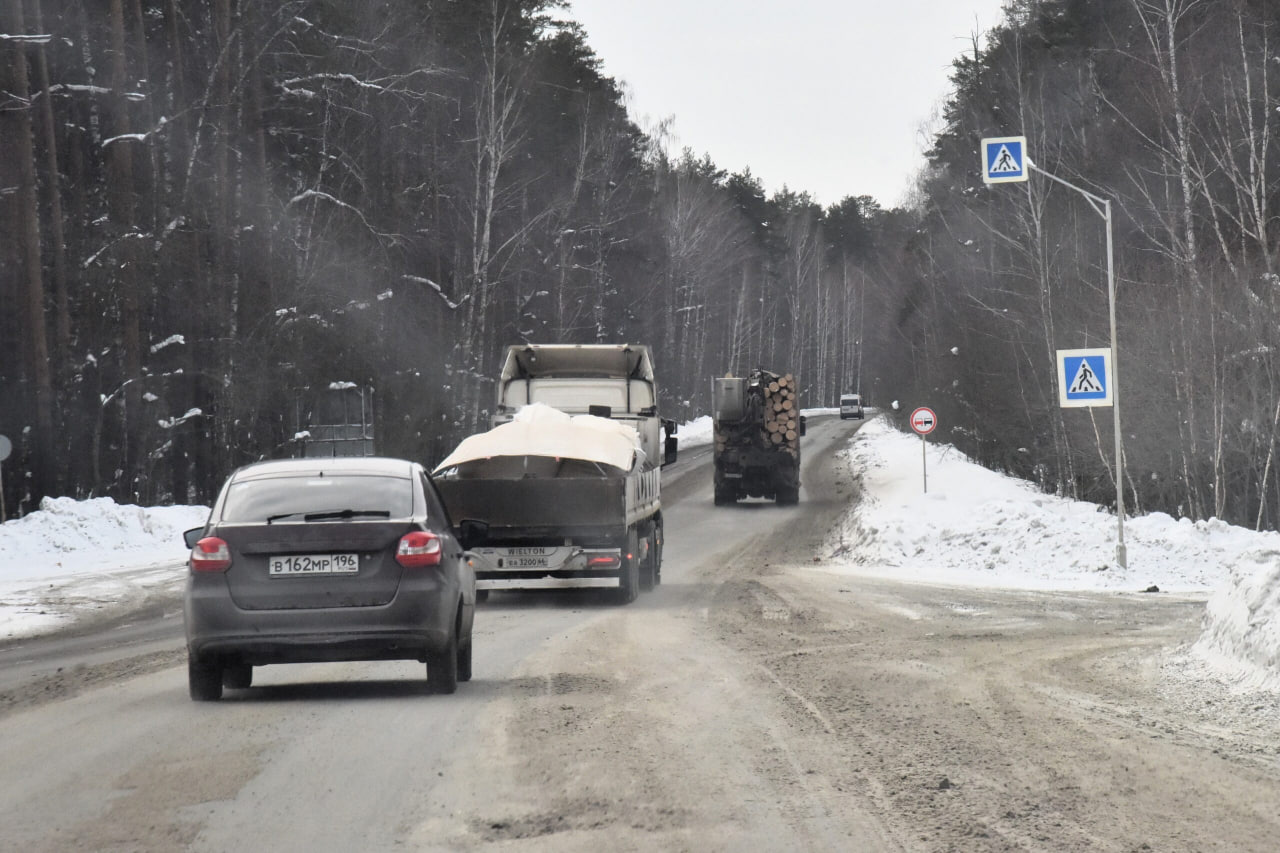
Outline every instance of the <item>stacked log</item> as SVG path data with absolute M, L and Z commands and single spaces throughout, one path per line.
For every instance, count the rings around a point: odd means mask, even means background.
M 797 385 L 792 374 L 779 375 L 766 373 L 761 383 L 765 401 L 765 428 L 771 442 L 794 456 L 798 453 L 799 424 L 800 410 Z
M 760 409 L 763 415 L 763 440 L 780 451 L 795 457 L 799 451 L 799 426 L 800 408 L 797 385 L 792 374 L 779 375 L 768 371 L 752 371 L 750 394 L 761 400 Z M 724 452 L 735 440 L 730 433 L 741 428 L 737 425 L 724 425 L 717 423 L 713 433 L 716 453 Z M 757 420 L 755 429 L 759 429 L 761 425 Z

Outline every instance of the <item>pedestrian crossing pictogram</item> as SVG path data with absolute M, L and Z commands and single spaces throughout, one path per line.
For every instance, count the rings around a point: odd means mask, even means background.
M 1081 359 L 1080 363 L 1075 376 L 1068 391 L 1069 396 L 1088 393 L 1102 393 L 1105 389 L 1099 384 L 1096 371 L 1091 368 L 1087 359 Z
M 1007 145 L 1002 145 L 998 151 L 990 169 L 992 174 L 1015 172 L 1021 172 L 1020 164 L 1014 158 Z

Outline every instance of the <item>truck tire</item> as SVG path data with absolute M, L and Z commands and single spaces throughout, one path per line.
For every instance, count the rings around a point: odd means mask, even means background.
M 776 494 L 776 503 L 779 505 L 794 505 L 798 503 L 799 497 L 799 489 L 796 485 L 795 487 L 780 487 Z
M 620 585 L 616 593 L 616 602 L 621 605 L 625 605 L 635 601 L 638 596 L 640 588 L 640 561 L 637 556 L 638 539 L 636 530 L 632 528 L 628 533 L 627 538 L 623 545 L 623 564 L 620 571 Z
M 737 497 L 735 491 L 726 488 L 716 487 L 714 494 L 714 506 L 721 506 L 730 505 L 736 503 Z
M 664 535 L 663 523 L 660 516 L 653 531 L 653 546 L 654 586 L 661 585 L 661 575 Z

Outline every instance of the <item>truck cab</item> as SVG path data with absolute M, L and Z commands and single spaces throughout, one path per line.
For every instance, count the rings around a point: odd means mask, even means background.
M 493 418 L 493 426 L 511 421 L 520 407 L 539 402 L 569 414 L 593 414 L 618 420 L 634 428 L 639 434 L 646 467 L 658 467 L 676 460 L 675 422 L 660 419 L 652 357 L 649 347 L 641 345 L 566 345 L 527 344 L 508 346 L 498 382 L 497 410 Z

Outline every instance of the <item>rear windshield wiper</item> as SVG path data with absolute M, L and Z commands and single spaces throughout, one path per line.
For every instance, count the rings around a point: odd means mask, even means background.
M 290 512 L 288 513 L 283 513 L 269 516 L 266 520 L 267 525 L 275 521 L 301 514 L 300 512 Z
M 358 517 L 373 517 L 390 518 L 391 514 L 388 510 L 357 510 L 348 508 L 343 510 L 311 513 L 302 516 L 306 522 L 335 519 L 344 519 Z
M 359 516 L 366 517 L 375 517 L 390 518 L 390 512 L 386 510 L 364 510 L 345 509 L 304 514 L 300 511 L 278 514 L 270 516 L 266 519 L 266 523 L 270 524 L 276 521 L 293 516 L 302 515 L 304 521 L 312 521 L 336 519 L 351 518 Z

